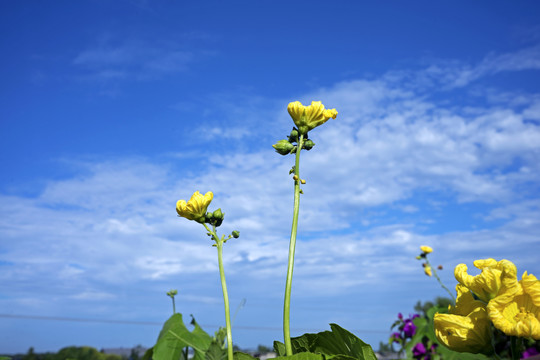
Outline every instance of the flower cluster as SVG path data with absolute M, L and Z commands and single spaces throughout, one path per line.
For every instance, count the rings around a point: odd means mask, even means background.
M 430 246 L 422 245 L 421 247 L 420 245 L 421 254 L 416 257 L 417 260 L 425 260 L 422 264 L 424 271 L 425 274 L 430 277 L 434 275 L 433 274 L 432 268 L 430 264 L 427 260 L 427 255 L 433 252 L 433 250 Z M 438 269 L 442 270 L 442 267 L 443 266 L 439 265 Z
M 409 317 L 405 319 L 401 313 L 398 313 L 398 320 L 392 325 L 392 329 L 397 327 L 397 332 L 392 333 L 389 343 L 398 343 L 403 347 L 407 341 L 415 335 L 416 331 L 416 326 L 413 321 L 414 319 L 420 316 L 417 314 L 409 315 Z
M 474 276 L 467 274 L 467 267 L 464 263 L 455 267 L 455 277 L 459 283 L 456 287 L 457 297 L 455 306 L 450 306 L 448 314 L 436 314 L 434 318 L 435 333 L 438 340 L 453 351 L 489 354 L 493 353 L 493 348 L 491 342 L 492 334 L 491 325 L 506 335 L 522 338 L 540 340 L 540 281 L 535 276 L 524 273 L 521 280 L 518 280 L 516 266 L 508 260 L 497 261 L 493 259 L 476 260 L 473 265 L 481 270 L 481 274 Z
M 207 212 L 207 209 L 213 198 L 213 192 L 207 192 L 204 196 L 197 191 L 192 196 L 189 201 L 179 200 L 176 205 L 177 214 L 181 217 L 187 218 L 189 220 L 193 220 L 203 224 L 207 223 L 216 227 L 220 226 L 222 224 L 224 217 L 224 212 L 223 214 L 220 208 L 212 212 Z
M 311 150 L 315 144 L 312 140 L 308 139 L 308 131 L 323 124 L 331 118 L 335 119 L 338 113 L 336 109 L 325 109 L 324 105 L 319 101 L 312 101 L 311 105 L 307 106 L 302 105 L 299 101 L 295 101 L 288 104 L 287 109 L 296 126 L 295 126 L 286 140 L 280 140 L 272 146 L 280 155 L 295 154 L 298 148 L 307 150 Z

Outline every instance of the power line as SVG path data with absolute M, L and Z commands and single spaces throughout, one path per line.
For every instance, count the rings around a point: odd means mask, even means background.
M 35 320 L 58 321 L 71 322 L 88 322 L 99 323 L 114 324 L 137 325 L 143 325 L 158 326 L 163 325 L 163 322 L 143 321 L 120 320 L 100 319 L 94 319 L 70 317 L 49 316 L 31 315 L 9 314 L 0 314 L 0 318 L 24 319 Z M 266 331 L 280 331 L 283 329 L 278 327 L 248 326 L 234 326 L 235 329 Z M 381 333 L 388 334 L 390 331 L 380 330 L 353 329 L 348 331 L 360 333 Z M 292 328 L 291 330 L 299 332 L 317 332 L 321 329 L 307 328 Z M 198 324 L 202 327 L 213 328 L 219 328 L 221 325 Z

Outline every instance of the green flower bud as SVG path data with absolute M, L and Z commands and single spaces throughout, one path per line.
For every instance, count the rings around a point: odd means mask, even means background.
M 299 134 L 297 129 L 293 127 L 293 128 L 289 136 L 289 142 L 297 142 Z
M 315 144 L 312 140 L 309 139 L 305 141 L 303 145 L 303 149 L 309 150 L 308 151 L 312 149 Z
M 235 229 L 232 233 L 233 238 L 239 238 L 240 234 L 240 232 L 236 230 Z
M 290 153 L 294 146 L 288 141 L 286 140 L 280 140 L 274 145 L 271 146 L 277 151 L 275 152 L 277 152 L 282 155 L 287 155 Z
M 221 210 L 220 208 L 216 210 L 213 213 L 213 218 L 216 220 L 223 220 L 224 216 L 224 215 Z

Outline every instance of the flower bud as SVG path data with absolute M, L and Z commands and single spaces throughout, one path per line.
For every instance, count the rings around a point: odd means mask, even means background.
M 308 151 L 312 149 L 315 144 L 312 140 L 308 139 L 308 140 L 304 142 L 303 147 L 303 149 L 308 150 Z
M 218 209 L 213 212 L 213 218 L 216 220 L 223 220 L 224 216 L 224 215 L 219 207 Z
M 240 232 L 236 230 L 235 229 L 232 233 L 233 238 L 239 238 L 240 234 Z
M 306 180 L 305 179 L 301 179 L 301 184 L 306 184 Z
M 290 154 L 294 147 L 288 140 L 280 140 L 275 144 L 271 146 L 275 149 L 276 153 L 277 152 L 282 155 L 286 155 Z
M 289 142 L 297 142 L 298 140 L 298 136 L 299 134 L 297 129 L 295 128 L 293 128 L 289 136 Z
M 443 270 L 443 266 L 442 265 L 438 265 L 437 269 L 439 270 Z
M 295 174 L 293 177 L 293 180 L 297 181 L 299 179 L 298 175 Z

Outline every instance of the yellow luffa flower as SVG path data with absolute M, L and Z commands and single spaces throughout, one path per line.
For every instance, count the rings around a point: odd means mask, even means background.
M 428 254 L 432 252 L 434 250 L 429 246 L 422 245 L 424 246 L 420 246 L 421 251 L 426 254 Z
M 301 134 L 305 134 L 316 127 L 321 125 L 331 118 L 336 119 L 338 112 L 334 109 L 325 109 L 324 105 L 319 101 L 312 101 L 311 105 L 307 106 L 303 106 L 299 101 L 289 103 L 287 109 L 288 111 L 298 129 Z
M 485 304 L 481 301 L 475 300 L 471 292 L 464 286 L 459 283 L 456 287 L 457 294 L 456 307 L 449 306 L 449 314 L 435 314 L 434 319 L 434 323 L 435 335 L 440 342 L 453 351 L 475 353 L 482 353 L 488 355 L 492 352 L 490 322 Z
M 517 279 L 515 265 L 508 261 L 503 271 L 502 282 L 503 284 L 498 295 L 488 303 L 488 313 L 495 327 L 508 335 L 513 336 L 529 338 L 540 340 L 540 281 L 533 275 L 528 275 L 526 271 L 519 282 Z
M 196 191 L 187 203 L 185 200 L 179 200 L 176 205 L 176 210 L 179 216 L 189 219 L 189 220 L 204 221 L 204 217 L 208 207 L 213 198 L 213 192 L 207 192 L 204 196 L 197 191 Z
M 474 266 L 482 270 L 480 275 L 473 276 L 467 274 L 467 266 L 464 264 L 460 264 L 455 267 L 454 274 L 457 281 L 471 290 L 480 299 L 487 303 L 496 296 L 501 286 L 501 277 L 504 264 L 511 263 L 505 259 L 498 262 L 496 260 L 489 258 L 491 259 L 478 260 L 474 261 Z

